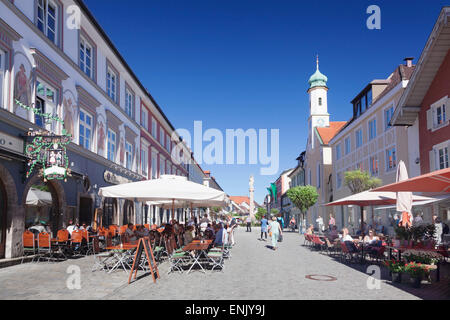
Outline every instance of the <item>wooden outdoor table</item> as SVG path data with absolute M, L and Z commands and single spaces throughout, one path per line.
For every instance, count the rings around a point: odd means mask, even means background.
M 182 250 L 185 251 L 202 251 L 208 249 L 208 248 L 211 243 L 211 240 L 209 243 L 207 242 L 202 243 L 198 242 L 192 242 L 185 246 Z
M 187 251 L 195 251 L 194 259 L 192 264 L 190 268 L 187 273 L 188 274 L 196 264 L 200 266 L 204 273 L 206 273 L 204 269 L 199 260 L 203 252 L 206 256 L 206 251 L 209 247 L 212 242 L 212 240 L 206 240 L 205 239 L 203 243 L 199 242 L 202 240 L 194 240 L 183 248 L 182 250 L 186 252 Z
M 125 265 L 131 266 L 127 263 L 127 259 L 130 257 L 130 253 L 135 249 L 137 248 L 137 242 L 136 244 L 132 243 L 125 243 L 123 244 L 112 246 L 108 246 L 107 245 L 106 250 L 110 250 L 115 251 L 114 256 L 117 260 L 116 264 L 107 272 L 110 273 L 121 265 L 125 272 L 126 270 L 127 272 Z

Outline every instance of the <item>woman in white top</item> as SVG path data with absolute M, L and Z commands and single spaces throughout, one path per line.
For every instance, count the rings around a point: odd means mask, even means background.
M 349 234 L 349 232 L 347 228 L 343 228 L 342 233 L 343 231 L 342 238 L 340 240 L 344 242 L 345 241 L 352 241 L 352 242 L 354 241 L 352 237 Z
M 373 244 L 380 239 L 375 235 L 375 233 L 373 229 L 371 229 L 370 231 L 369 229 L 369 234 L 364 237 L 364 244 L 372 245 Z

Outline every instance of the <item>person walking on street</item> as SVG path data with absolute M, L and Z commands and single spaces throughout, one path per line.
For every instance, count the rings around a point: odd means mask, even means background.
M 246 220 L 247 225 L 247 229 L 246 232 L 251 232 L 251 226 L 252 220 L 250 215 L 249 215 Z
M 335 220 L 332 214 L 330 214 L 329 225 L 329 230 L 331 231 L 336 224 Z
M 260 239 L 265 241 L 266 239 L 267 241 L 268 222 L 268 221 L 264 216 L 261 220 L 261 235 Z M 263 234 L 265 235 L 265 239 L 263 239 Z
M 316 221 L 318 225 L 319 234 L 320 233 L 324 232 L 323 231 L 323 220 L 321 216 L 319 215 L 317 219 L 316 220 Z
M 230 233 L 230 237 L 229 241 L 233 247 L 235 245 L 234 234 L 234 232 L 237 227 L 238 226 L 235 218 L 232 218 L 230 225 L 231 231 Z
M 282 230 L 280 225 L 277 221 L 276 217 L 273 217 L 268 229 L 271 234 L 272 242 L 272 249 L 275 250 L 277 249 L 277 243 L 280 235 L 282 235 Z

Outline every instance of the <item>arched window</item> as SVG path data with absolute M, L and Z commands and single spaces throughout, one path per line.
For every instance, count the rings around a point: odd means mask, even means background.
M 319 106 L 323 105 L 322 104 L 322 98 L 320 97 L 319 96 L 318 101 Z

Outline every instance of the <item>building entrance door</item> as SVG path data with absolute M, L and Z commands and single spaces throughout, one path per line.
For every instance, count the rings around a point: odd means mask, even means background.
M 80 197 L 79 216 L 79 221 L 80 225 L 84 223 L 86 223 L 86 225 L 91 225 L 92 219 L 92 199 L 88 197 Z

